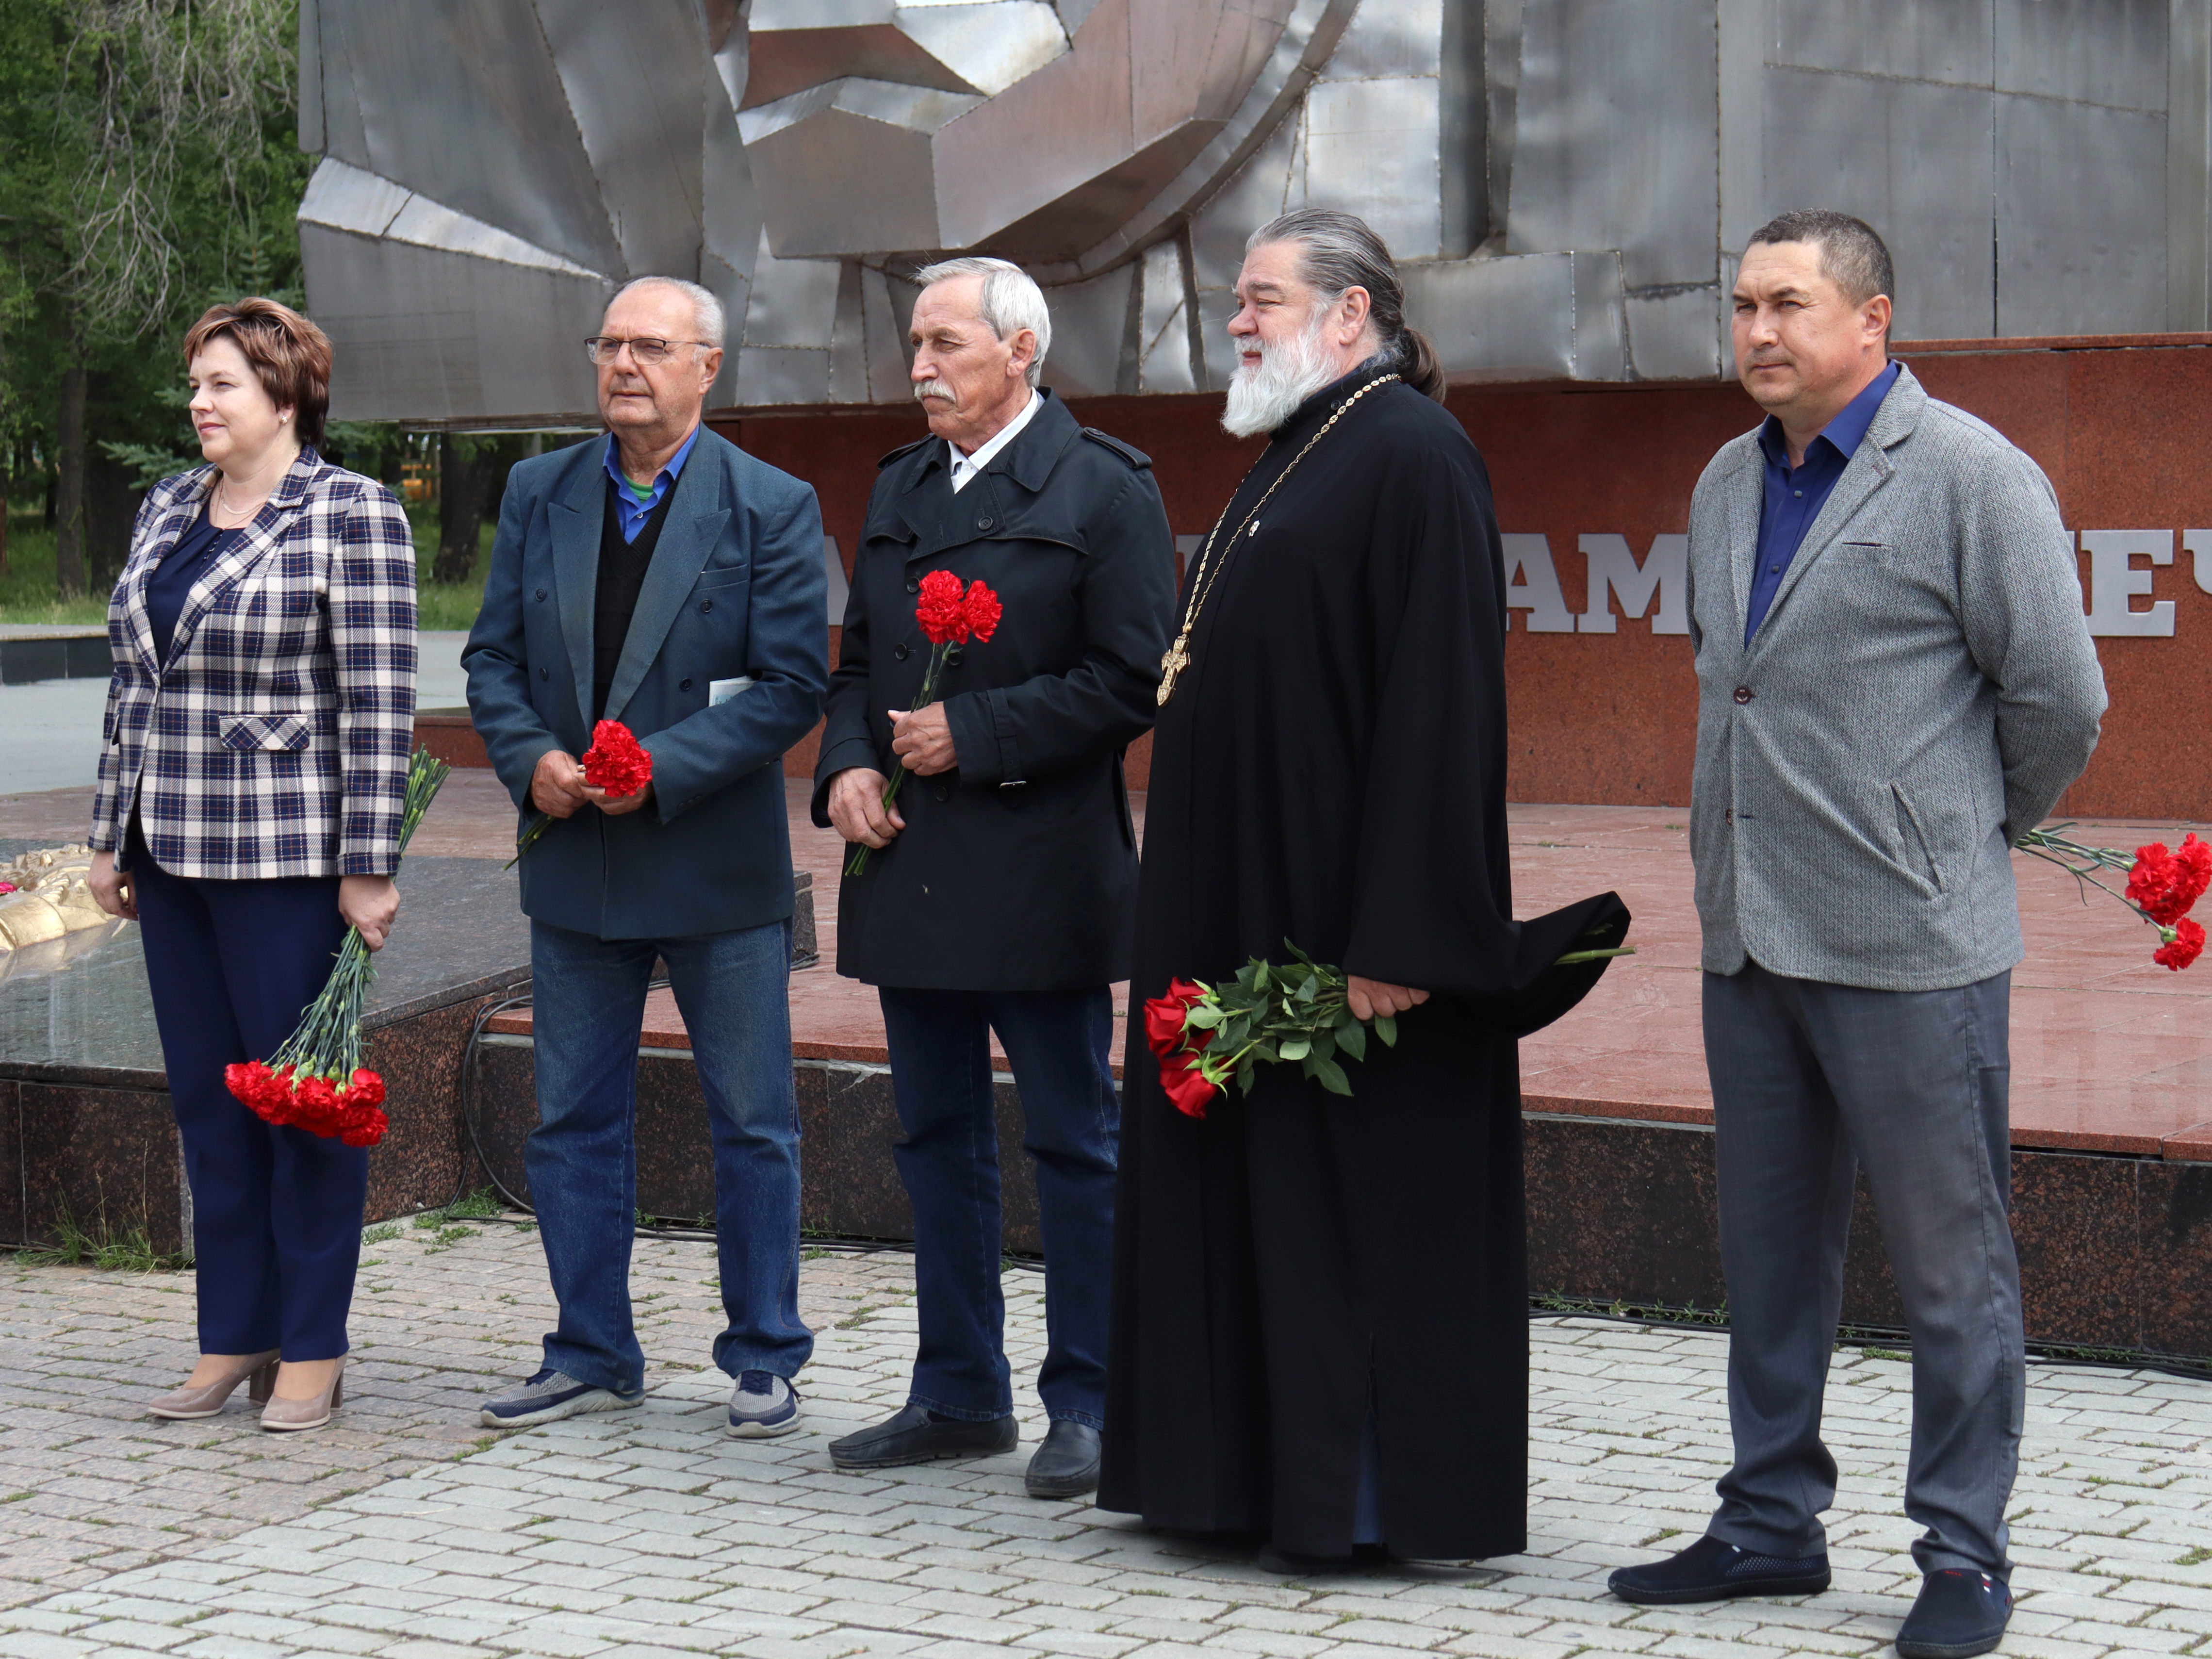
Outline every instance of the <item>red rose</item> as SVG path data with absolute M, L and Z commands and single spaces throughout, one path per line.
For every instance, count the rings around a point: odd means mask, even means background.
M 1147 1042 L 1153 1053 L 1164 1060 L 1181 1045 L 1186 1032 L 1185 1018 L 1188 1009 L 1203 1000 L 1206 994 L 1201 988 L 1188 980 L 1175 979 L 1164 996 L 1148 1000 L 1143 1006 Z M 1211 1031 L 1194 1034 L 1210 1041 Z M 1203 1048 L 1203 1040 L 1194 1046 Z
M 967 632 L 977 643 L 988 642 L 1003 614 L 1003 608 L 996 594 L 979 579 L 971 584 L 963 604 L 963 619 Z
M 1220 1090 L 1198 1070 L 1198 1055 L 1193 1054 L 1163 1059 L 1161 1066 L 1162 1086 L 1171 1103 L 1183 1115 L 1200 1120 L 1206 1118 L 1207 1103 Z
M 963 643 L 968 639 L 969 626 L 960 580 L 951 571 L 940 569 L 928 573 L 921 579 L 916 614 L 918 623 L 927 639 L 933 645 Z
M 2192 919 L 2183 917 L 2177 920 L 2161 934 L 2171 933 L 2172 937 L 2154 953 L 2154 963 L 2177 972 L 2191 965 L 2203 951 L 2206 942 L 2206 930 Z
M 592 745 L 582 757 L 581 767 L 586 781 L 617 799 L 637 794 L 652 778 L 652 757 L 627 727 L 620 722 L 603 720 L 596 725 Z

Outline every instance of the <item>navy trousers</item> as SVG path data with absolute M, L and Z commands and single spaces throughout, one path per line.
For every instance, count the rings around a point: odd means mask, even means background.
M 338 878 L 221 880 L 179 878 L 158 868 L 133 828 L 128 868 L 193 1207 L 192 1244 L 197 1257 L 198 1337 L 202 1353 L 242 1354 L 279 1349 L 289 1362 L 333 1358 L 348 1352 L 346 1327 L 359 1257 L 368 1152 L 259 1119 L 227 1091 L 226 1066 L 275 1054 L 325 982 L 346 927 L 337 910 Z
M 989 1034 L 996 1030 L 1012 1066 L 1024 1110 L 1025 1146 L 1034 1162 L 1046 1267 L 1047 1352 L 1037 1388 L 1048 1417 L 1103 1427 L 1119 1110 L 1109 1058 L 1113 1022 L 1110 993 L 1097 990 L 1022 993 L 879 988 L 902 1139 L 893 1152 L 914 1210 L 919 1342 L 909 1401 L 956 1419 L 994 1420 L 1013 1411 L 1009 1364 L 1004 1354 L 1000 1184 Z

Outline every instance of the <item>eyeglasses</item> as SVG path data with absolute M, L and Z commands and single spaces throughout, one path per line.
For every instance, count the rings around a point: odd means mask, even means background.
M 592 337 L 583 341 L 587 357 L 594 365 L 611 365 L 626 345 L 637 363 L 652 366 L 665 362 L 678 345 L 690 344 L 714 349 L 710 343 L 701 341 L 674 341 L 659 338 L 628 338 L 615 337 Z

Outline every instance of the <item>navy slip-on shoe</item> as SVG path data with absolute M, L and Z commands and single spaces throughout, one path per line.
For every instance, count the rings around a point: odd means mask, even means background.
M 2013 1603 L 2007 1583 L 1987 1574 L 1971 1570 L 1947 1569 L 1928 1573 L 1914 1604 L 1895 1640 L 1901 1659 L 1966 1659 L 1994 1650 L 2004 1636 Z
M 487 1402 L 481 1409 L 480 1420 L 485 1426 L 518 1429 L 586 1413 L 634 1408 L 643 1404 L 644 1390 L 626 1395 L 580 1381 L 559 1370 L 542 1370 L 526 1382 Z
M 749 1370 L 741 1373 L 735 1382 L 728 1407 L 726 1432 L 732 1437 L 773 1437 L 791 1432 L 800 1427 L 798 1393 L 790 1381 L 763 1370 Z
M 1616 1570 L 1609 1577 L 1608 1589 L 1617 1598 L 1638 1605 L 1677 1605 L 1756 1595 L 1789 1595 L 1820 1593 L 1830 1586 L 1830 1567 L 1825 1553 L 1808 1558 L 1789 1559 L 1755 1554 L 1707 1534 L 1666 1560 Z

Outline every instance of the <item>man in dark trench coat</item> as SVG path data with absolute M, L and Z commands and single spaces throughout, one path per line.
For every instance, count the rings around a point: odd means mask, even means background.
M 925 269 L 912 323 L 913 378 L 933 435 L 885 456 L 860 538 L 816 779 L 813 817 L 870 853 L 840 890 L 838 972 L 878 987 L 903 1138 L 895 1152 L 915 1214 L 919 1343 L 908 1404 L 888 1420 L 833 1443 L 835 1465 L 851 1471 L 1011 1450 L 1018 1440 L 1002 1335 L 1000 1201 L 989 1036 L 995 1030 L 1016 1077 L 1036 1177 L 1045 1256 L 1048 1351 L 1036 1382 L 1051 1426 L 1027 1471 L 1033 1497 L 1070 1498 L 1096 1486 L 1103 1419 L 1119 1109 L 1110 1067 L 1111 983 L 1127 975 L 1138 865 L 1121 750 L 1152 726 L 1175 585 L 1172 539 L 1146 457 L 1079 423 L 1037 380 L 1051 331 L 1042 292 L 1015 264 L 965 258 Z M 915 617 L 921 578 L 941 569 L 995 591 L 1004 613 L 991 639 L 953 649 L 931 706 L 915 708 L 930 648 Z M 882 798 L 901 763 L 909 774 L 893 804 Z

